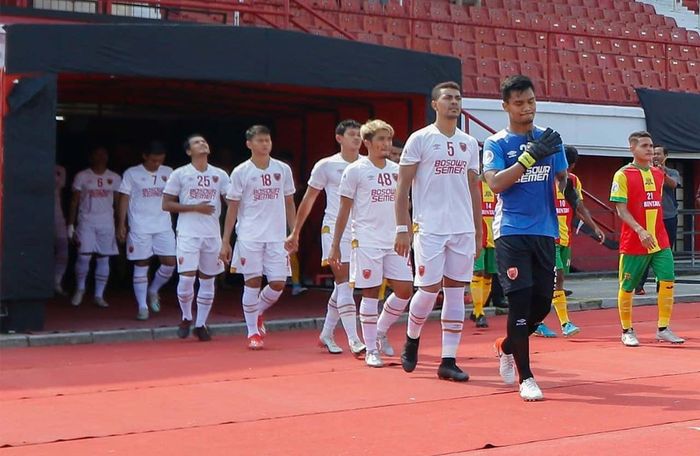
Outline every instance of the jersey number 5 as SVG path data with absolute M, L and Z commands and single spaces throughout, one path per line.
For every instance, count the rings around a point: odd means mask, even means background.
M 454 156 L 455 152 L 454 145 L 452 142 L 447 142 L 447 152 L 449 156 Z

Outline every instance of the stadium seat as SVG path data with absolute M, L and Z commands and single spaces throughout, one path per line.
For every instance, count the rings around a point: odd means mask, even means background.
M 403 5 L 398 2 L 389 2 L 385 7 L 385 14 L 392 16 L 407 16 L 406 3 L 403 4 Z
M 475 47 L 474 43 L 467 42 L 461 41 L 452 41 L 452 50 L 455 55 L 463 59 L 467 57 L 475 57 Z
M 582 53 L 578 55 L 580 63 L 584 67 L 599 67 L 598 61 L 596 57 L 596 55 L 589 53 Z
M 688 72 L 690 74 L 700 75 L 700 61 L 689 61 L 687 62 Z
M 490 16 L 489 9 L 480 7 L 469 7 L 469 15 L 472 21 L 477 24 L 487 26 L 492 26 L 491 18 Z M 493 11 L 503 11 L 501 10 L 490 10 Z
M 488 44 L 481 43 L 476 46 L 476 54 L 477 58 L 482 59 L 497 59 L 496 46 Z
M 414 36 L 422 38 L 432 38 L 432 32 L 431 27 L 429 22 L 423 21 L 414 21 L 413 30 Z
M 600 8 L 603 9 L 603 16 L 605 21 L 609 23 L 620 22 L 621 22 L 620 16 L 618 11 L 614 9 L 606 9 Z
M 576 36 L 575 39 L 575 49 L 580 52 L 588 52 L 593 48 L 592 39 L 588 37 L 584 36 Z
M 536 2 L 534 6 L 537 12 L 543 15 L 554 15 L 555 13 L 555 6 L 553 3 L 547 2 Z
M 652 71 L 652 68 L 651 59 L 646 58 L 642 57 L 634 57 L 633 60 L 634 68 L 639 71 Z
M 411 40 L 412 45 L 411 45 L 413 50 L 424 52 L 430 52 L 429 38 L 419 37 L 412 37 Z
M 490 9 L 507 9 L 504 5 L 504 1 L 502 0 L 484 0 L 481 5 Z
M 603 70 L 599 68 L 595 67 L 589 67 L 584 69 L 584 80 L 588 83 L 603 84 L 604 82 Z
M 380 17 L 376 16 L 366 15 L 363 21 L 363 28 L 366 33 L 370 33 L 374 34 L 381 35 L 385 33 L 384 26 L 384 21 Z
M 531 28 L 531 22 L 529 17 L 526 12 L 521 11 L 513 10 L 507 10 L 507 16 L 511 25 L 517 27 Z
M 435 38 L 431 38 L 429 41 L 429 49 L 431 53 L 435 54 L 448 55 L 452 55 L 452 42 L 448 40 L 439 39 Z
M 660 74 L 664 74 L 666 71 L 666 60 L 664 59 L 651 59 L 651 61 L 652 69 Z
M 555 99 L 566 99 L 567 97 L 566 84 L 563 82 L 549 82 L 549 97 Z
M 627 24 L 637 23 L 641 25 L 648 24 L 649 22 L 649 16 L 645 14 L 643 19 L 639 19 L 643 22 L 638 22 L 636 17 L 634 13 L 627 11 L 620 11 L 619 14 L 620 22 Z
M 632 87 L 640 87 L 642 84 L 641 73 L 633 70 L 631 71 L 624 71 L 622 74 L 623 80 L 625 85 Z
M 357 35 L 359 41 L 367 43 L 376 44 L 380 44 L 380 39 L 378 35 L 371 34 L 371 33 L 362 32 Z
M 457 22 L 466 22 L 470 21 L 469 13 L 467 8 L 461 5 L 451 4 L 449 5 L 450 17 L 451 19 Z
M 695 31 L 688 31 L 687 34 L 687 42 L 692 45 L 699 46 L 700 46 L 700 33 L 699 33 Z
M 537 49 L 525 47 L 517 47 L 518 60 L 521 62 L 526 62 L 530 63 L 535 62 L 546 62 L 547 60 L 546 50 L 542 49 Z M 557 53 L 553 54 L 555 60 L 557 57 Z
M 521 63 L 520 66 L 522 74 L 529 76 L 532 79 L 536 79 L 540 80 L 544 79 L 544 73 L 543 68 L 541 64 L 535 61 L 528 63 Z
M 500 61 L 498 64 L 499 72 L 501 79 L 505 79 L 506 77 L 521 74 L 520 65 L 516 62 Z
M 432 38 L 440 39 L 445 40 L 450 40 L 455 37 L 454 28 L 452 24 L 441 22 L 431 22 L 431 28 Z
M 456 24 L 455 27 L 455 35 L 459 40 L 474 43 L 476 42 L 475 33 L 475 28 L 470 24 Z
M 611 39 L 610 41 L 613 53 L 627 56 L 631 54 L 629 46 L 629 42 L 621 39 Z
M 579 57 L 590 54 L 577 54 L 576 52 L 559 50 L 560 51 L 556 51 L 557 59 L 556 61 L 560 64 L 565 66 L 572 65 L 579 65 Z
M 629 51 L 631 55 L 636 56 L 642 56 L 646 55 L 645 52 L 645 47 L 643 47 L 643 43 L 637 42 L 629 42 Z
M 498 79 L 490 77 L 478 77 L 476 80 L 476 86 L 479 93 L 484 94 L 489 94 L 498 95 L 500 92 L 499 88 L 500 84 Z
M 490 45 L 496 42 L 495 33 L 493 28 L 481 27 L 475 28 L 475 38 L 477 42 L 483 43 L 487 43 Z
M 499 29 L 495 31 L 496 44 L 503 45 L 513 46 L 519 44 L 517 41 L 516 34 L 514 30 L 506 29 Z
M 669 72 L 677 74 L 688 73 L 688 67 L 686 62 L 684 61 L 674 59 L 670 59 L 669 62 Z
M 394 47 L 399 48 L 407 48 L 407 41 L 406 37 L 387 33 L 382 36 L 382 44 L 386 46 Z
M 471 76 L 463 75 L 462 80 L 462 91 L 465 93 L 471 93 L 469 94 L 477 93 L 474 76 Z
M 664 85 L 660 75 L 656 72 L 650 71 L 648 72 L 642 72 L 641 76 L 642 78 L 642 85 L 645 87 L 660 89 L 664 87 Z
M 436 1 L 430 3 L 429 16 L 434 20 L 444 21 L 447 20 L 451 20 L 449 6 L 448 2 L 434 2 Z
M 532 47 L 538 47 L 538 42 L 537 33 L 533 32 L 518 30 L 516 33 L 516 42 L 519 46 Z
M 663 45 L 655 43 L 645 43 L 646 51 L 645 55 L 651 57 L 664 58 L 664 49 Z
M 382 14 L 382 7 L 378 2 L 370 0 L 364 0 L 361 9 L 366 13 L 373 15 L 377 15 L 377 16 Z
M 510 46 L 500 46 L 499 44 L 496 48 L 497 59 L 501 60 L 510 61 L 514 61 L 518 60 L 516 47 Z
M 593 51 L 600 53 L 607 54 L 612 53 L 612 46 L 610 40 L 603 38 L 594 38 L 592 41 L 593 47 Z
M 567 4 L 554 4 L 554 14 L 559 17 L 564 18 L 572 16 L 572 12 L 571 7 Z
M 625 103 L 629 102 L 629 94 L 624 87 L 616 86 L 608 86 L 608 97 L 610 101 L 618 103 Z
M 602 9 L 595 7 L 597 8 L 592 8 L 586 7 L 586 15 L 585 17 L 593 21 L 599 20 L 603 20 L 604 18 L 604 14 Z
M 568 97 L 577 100 L 583 100 L 587 99 L 587 94 L 585 89 L 585 85 L 581 83 L 567 83 L 567 93 Z
M 634 65 L 633 64 L 632 58 L 622 55 L 617 55 L 619 56 L 614 56 L 615 66 L 617 68 L 621 70 L 629 70 L 633 69 Z
M 462 70 L 464 75 L 468 75 L 472 77 L 472 78 L 478 75 L 478 71 L 477 62 L 475 58 L 472 57 L 462 58 Z
M 573 83 L 581 83 L 585 81 L 583 68 L 579 67 L 567 67 L 562 70 L 563 77 L 566 82 Z
M 477 71 L 480 76 L 494 76 L 499 74 L 499 70 L 498 61 L 494 59 L 480 59 L 482 60 L 477 59 Z
M 568 35 L 554 35 L 554 43 L 557 49 L 561 49 L 568 50 L 572 50 L 576 49 L 576 44 L 575 37 Z
M 589 96 L 592 100 L 597 100 L 601 101 L 603 100 L 607 100 L 608 96 L 607 90 L 605 85 L 601 84 L 592 83 L 588 83 L 587 88 Z
M 669 59 L 670 58 L 681 60 L 696 60 L 697 56 L 695 47 L 680 45 L 667 45 Z
M 569 67 L 563 67 L 559 65 L 552 65 L 549 69 L 549 73 L 548 78 L 550 81 L 557 82 L 566 82 L 565 69 Z
M 386 28 L 387 34 L 391 35 L 395 35 L 403 37 L 409 36 L 410 32 L 409 23 L 407 20 L 399 19 L 391 19 L 386 22 Z

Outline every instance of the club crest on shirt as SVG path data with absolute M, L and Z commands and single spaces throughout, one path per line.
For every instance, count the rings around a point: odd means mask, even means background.
M 363 269 L 362 273 L 364 278 L 365 279 L 369 279 L 371 276 L 371 272 L 373 272 L 369 269 Z
M 274 173 L 273 176 L 276 181 L 279 181 L 281 178 L 281 174 L 279 173 Z
M 517 267 L 511 267 L 507 269 L 507 275 L 510 280 L 515 280 L 518 276 L 519 272 Z
M 178 259 L 178 263 L 181 265 L 184 264 L 184 257 L 180 256 Z
M 109 185 L 112 185 L 113 181 L 113 179 L 109 178 L 108 177 L 107 182 Z
M 424 276 L 425 272 L 425 266 L 423 265 L 419 265 L 418 269 L 418 273 L 420 277 Z
M 392 178 L 393 176 L 394 181 L 398 181 L 398 173 L 392 173 Z
M 218 183 L 219 177 L 215 175 L 216 176 L 212 176 L 212 179 L 214 183 Z
M 134 249 L 133 245 L 130 245 L 128 248 L 128 252 L 131 253 L 135 252 L 134 251 Z
M 167 176 L 163 175 L 161 175 L 161 178 L 163 182 L 166 182 L 167 180 Z
M 488 150 L 484 152 L 483 157 L 483 161 L 484 165 L 487 165 L 494 161 L 494 155 L 492 151 Z
M 460 144 L 460 149 L 461 147 L 462 152 L 466 152 L 467 150 L 467 144 L 463 142 L 458 143 Z
M 240 260 L 241 266 L 245 266 L 246 262 L 246 258 L 244 257 L 243 256 Z

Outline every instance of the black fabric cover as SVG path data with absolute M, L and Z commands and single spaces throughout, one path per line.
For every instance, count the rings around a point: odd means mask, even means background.
M 8 98 L 9 112 L 5 117 L 4 160 L 3 181 L 4 189 L 3 202 L 2 251 L 0 257 L 0 297 L 1 301 L 43 299 L 53 296 L 53 231 L 55 140 L 56 78 L 52 76 L 24 79 L 14 85 Z
M 674 152 L 696 152 L 700 158 L 700 94 L 681 93 L 646 89 L 636 89 L 638 95 L 645 113 L 647 128 L 653 139 L 655 144 L 659 144 Z
M 304 33 L 271 29 L 226 26 L 178 25 L 45 25 L 13 24 L 6 27 L 7 52 L 6 67 L 8 73 L 47 72 L 92 73 L 197 80 L 212 80 L 294 85 L 323 88 L 365 90 L 378 92 L 427 94 L 436 83 L 449 80 L 461 81 L 461 62 L 456 58 L 318 36 Z

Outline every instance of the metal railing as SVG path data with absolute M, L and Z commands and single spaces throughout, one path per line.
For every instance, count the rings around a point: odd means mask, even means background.
M 684 209 L 678 211 L 678 217 L 681 222 L 677 231 L 676 248 L 674 254 L 675 264 L 686 265 L 692 268 L 700 268 L 700 255 L 698 241 L 700 238 L 700 209 Z

